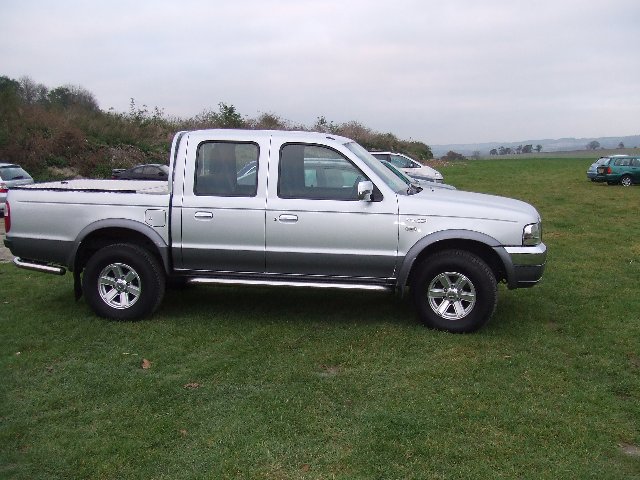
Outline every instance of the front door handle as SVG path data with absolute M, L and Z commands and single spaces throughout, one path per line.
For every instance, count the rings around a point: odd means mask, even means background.
M 278 218 L 278 220 L 282 223 L 295 223 L 299 220 L 297 215 L 287 214 L 281 214 Z

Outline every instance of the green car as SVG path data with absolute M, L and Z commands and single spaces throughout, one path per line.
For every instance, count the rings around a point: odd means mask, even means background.
M 640 157 L 624 156 L 616 156 L 610 158 L 607 162 L 602 165 L 597 167 L 597 179 L 601 181 L 605 181 L 610 185 L 619 183 L 624 186 L 630 186 L 635 183 L 640 183 Z

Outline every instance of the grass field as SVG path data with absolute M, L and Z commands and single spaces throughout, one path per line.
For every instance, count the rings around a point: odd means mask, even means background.
M 418 323 L 409 302 L 370 293 L 196 287 L 169 293 L 153 320 L 134 323 L 115 323 L 95 318 L 83 301 L 74 304 L 71 276 L 57 277 L 20 271 L 9 264 L 0 264 L 0 478 L 31 479 L 82 478 L 118 479 L 127 478 L 399 479 L 516 478 L 549 479 L 571 478 L 616 479 L 640 478 L 640 238 L 638 226 L 640 187 L 625 188 L 587 183 L 585 172 L 592 159 L 499 160 L 454 164 L 442 170 L 447 181 L 461 188 L 516 197 L 533 203 L 542 213 L 549 256 L 543 283 L 532 289 L 511 291 L 500 287 L 498 308 L 490 324 L 474 335 L 455 335 L 427 330 Z

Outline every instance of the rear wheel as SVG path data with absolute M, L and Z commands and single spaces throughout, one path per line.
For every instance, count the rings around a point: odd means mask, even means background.
M 485 262 L 477 256 L 464 250 L 447 250 L 435 254 L 425 259 L 417 272 L 411 287 L 415 305 L 421 320 L 428 327 L 457 333 L 470 332 L 477 330 L 489 320 L 495 309 L 497 301 L 497 284 L 494 274 Z
M 90 258 L 84 270 L 82 281 L 83 292 L 88 303 L 94 312 L 100 316 L 117 320 L 135 320 L 149 315 L 155 311 L 161 302 L 165 289 L 165 278 L 163 269 L 157 259 L 146 250 L 136 245 L 130 244 L 114 244 L 101 249 Z
M 633 182 L 631 176 L 627 175 L 626 175 L 621 178 L 621 185 L 626 187 L 631 186 Z

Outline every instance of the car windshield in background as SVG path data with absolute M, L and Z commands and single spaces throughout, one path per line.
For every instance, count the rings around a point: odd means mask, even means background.
M 14 180 L 31 179 L 30 175 L 20 167 L 16 166 L 7 166 L 5 167 L 0 167 L 0 180 L 9 181 Z
M 167 181 L 169 174 L 169 170 L 168 166 L 161 164 L 148 164 L 144 165 L 139 165 L 126 170 L 116 169 L 112 170 L 112 178 L 116 179 L 131 180 L 156 180 Z
M 356 142 L 349 142 L 344 145 L 352 152 L 372 170 L 392 189 L 397 193 L 407 193 L 407 188 L 406 183 L 385 167 L 382 163 Z

